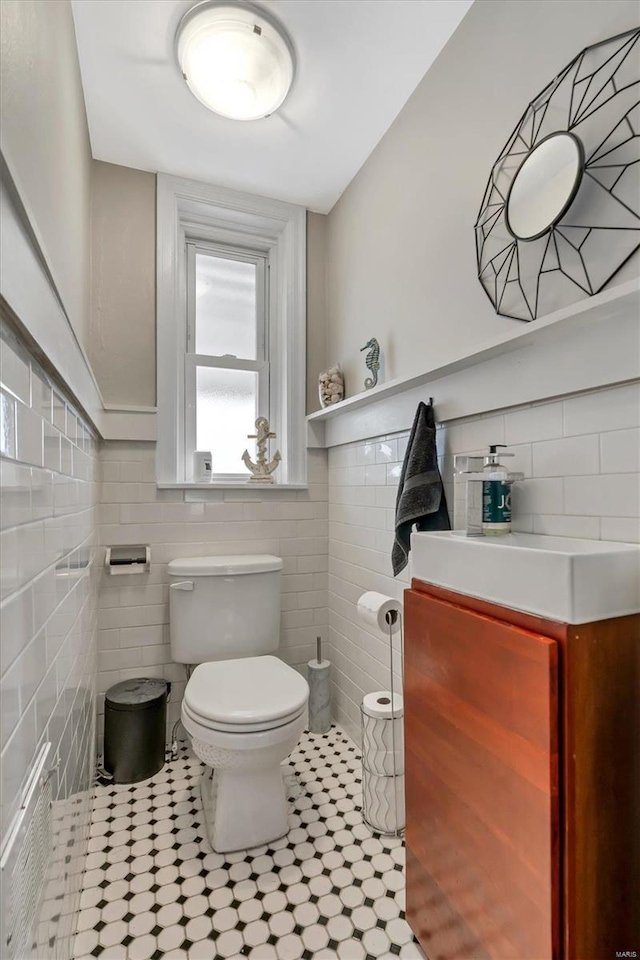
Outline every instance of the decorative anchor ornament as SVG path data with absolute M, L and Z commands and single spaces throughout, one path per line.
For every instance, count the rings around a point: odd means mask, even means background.
M 274 478 L 271 474 L 275 471 L 281 461 L 281 455 L 278 449 L 271 461 L 267 464 L 267 450 L 268 440 L 276 438 L 276 434 L 270 431 L 270 425 L 268 419 L 264 417 L 260 417 L 255 420 L 256 435 L 248 435 L 248 439 L 256 439 L 257 457 L 257 462 L 253 463 L 247 449 L 242 456 L 243 462 L 252 475 L 247 482 L 274 483 Z
M 372 376 L 365 379 L 364 383 L 365 389 L 370 389 L 376 386 L 378 379 L 378 372 L 380 368 L 379 355 L 380 357 L 380 347 L 376 338 L 371 338 L 359 351 L 370 350 L 365 359 L 366 366 L 370 371 Z

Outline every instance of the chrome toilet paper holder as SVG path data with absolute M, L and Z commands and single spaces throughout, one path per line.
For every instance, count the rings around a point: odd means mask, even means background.
M 363 782 L 363 819 L 370 829 L 383 835 L 402 836 L 404 832 L 404 796 L 399 804 L 398 791 L 400 779 L 404 774 L 404 763 L 400 772 L 398 769 L 398 746 L 403 750 L 403 736 L 399 745 L 396 740 L 396 721 L 404 717 L 404 706 L 402 702 L 403 683 L 403 639 L 401 602 L 380 594 L 373 592 L 362 596 L 358 604 L 361 616 L 369 623 L 373 620 L 378 629 L 383 632 L 385 624 L 388 630 L 389 646 L 390 698 L 386 698 L 386 690 L 377 701 L 383 706 L 383 699 L 392 706 L 388 717 L 372 717 L 365 710 L 364 700 L 360 707 L 361 723 Z M 392 758 L 391 773 L 380 774 L 368 769 L 369 758 L 365 756 L 365 748 L 369 738 L 369 727 L 373 724 L 385 724 L 391 720 L 391 752 Z M 372 823 L 368 817 L 367 805 L 369 776 L 378 776 L 385 781 L 392 781 L 393 803 L 393 811 L 388 797 L 377 799 L 389 807 L 388 813 L 393 813 L 393 829 L 386 830 Z M 394 675 L 394 651 L 393 636 L 398 630 L 400 635 L 400 668 L 401 704 L 396 708 L 396 699 Z M 376 737 L 375 731 L 371 731 L 372 737 L 378 742 L 385 742 L 387 738 L 382 733 Z
M 151 551 L 149 545 L 113 545 L 106 548 L 105 561 L 105 570 L 111 575 L 125 575 L 150 572 L 151 562 Z

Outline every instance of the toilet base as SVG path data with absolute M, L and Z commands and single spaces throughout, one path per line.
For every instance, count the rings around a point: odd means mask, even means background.
M 206 768 L 201 779 L 201 792 L 206 830 L 209 841 L 214 851 L 220 853 L 228 853 L 267 844 L 288 833 L 288 807 L 283 776 L 279 766 L 258 770 Z
M 288 832 L 288 805 L 281 764 L 296 746 L 305 726 L 304 712 L 278 727 L 252 732 L 228 732 L 206 727 L 192 716 L 183 700 L 182 721 L 189 735 L 194 753 L 205 765 L 201 786 L 206 831 L 213 850 L 221 854 L 265 845 Z

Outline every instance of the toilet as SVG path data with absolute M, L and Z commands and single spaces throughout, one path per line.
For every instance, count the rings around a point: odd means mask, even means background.
M 305 727 L 309 689 L 305 678 L 274 655 L 279 643 L 282 559 L 270 555 L 203 557 L 178 559 L 168 563 L 170 582 L 170 641 L 173 661 L 196 666 L 188 680 L 183 699 L 181 717 L 195 753 L 206 765 L 201 787 L 206 828 L 212 848 L 220 854 L 267 844 L 288 832 L 288 806 L 280 764 L 296 746 Z

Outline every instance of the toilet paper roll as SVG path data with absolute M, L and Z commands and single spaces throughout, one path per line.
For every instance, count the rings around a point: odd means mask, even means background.
M 363 767 L 373 774 L 380 776 L 389 776 L 404 774 L 404 742 L 403 717 L 392 719 L 372 718 L 363 713 L 362 734 L 362 761 Z
M 377 592 L 371 591 L 363 594 L 358 601 L 357 608 L 359 618 L 365 623 L 376 628 L 388 635 L 389 627 L 385 616 L 392 611 L 402 613 L 402 602 Z M 391 627 L 392 633 L 397 633 L 400 629 L 400 619 L 398 615 Z
M 398 717 L 403 717 L 403 698 L 399 693 L 394 693 L 393 698 L 393 705 L 390 691 L 377 691 L 364 696 L 362 704 L 362 710 L 367 716 L 377 718 L 389 719 L 393 716 Z

